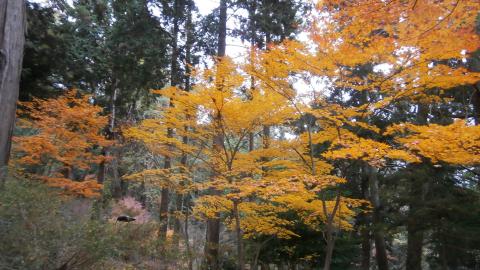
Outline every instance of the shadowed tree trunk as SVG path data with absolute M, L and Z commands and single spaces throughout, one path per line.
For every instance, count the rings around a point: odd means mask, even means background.
M 16 0 L 1 0 L 0 3 L 0 115 L 1 119 L 0 124 L 0 188 L 2 187 L 7 175 L 7 167 L 10 156 L 11 142 L 15 119 L 16 104 L 19 93 L 19 84 L 22 66 L 26 26 L 26 13 L 24 1 Z
M 335 234 L 334 220 L 338 210 L 340 203 L 340 194 L 338 193 L 336 197 L 334 208 L 330 214 L 328 212 L 325 199 L 322 198 L 322 204 L 324 213 L 326 220 L 326 229 L 325 233 L 326 237 L 326 252 L 323 270 L 330 270 L 332 261 L 335 244 L 336 239 Z
M 422 221 L 417 214 L 417 211 L 422 207 L 425 200 L 425 192 L 424 188 L 428 183 L 428 179 L 419 179 L 416 177 L 411 178 L 410 201 L 407 222 L 407 231 L 408 237 L 406 270 L 421 270 L 422 268 L 421 261 L 422 263 L 423 244 L 424 234 L 422 226 Z M 428 120 L 429 106 L 425 104 L 418 104 L 417 118 L 416 120 L 418 125 L 424 125 L 428 124 Z
M 362 239 L 362 251 L 361 270 L 370 270 L 371 250 L 371 246 L 370 223 L 370 215 L 366 213 L 361 213 L 359 219 L 360 217 L 361 226 L 360 231 Z M 368 178 L 364 174 L 361 180 L 361 191 L 364 199 L 368 199 Z
M 381 205 L 379 187 L 378 179 L 377 174 L 377 169 L 367 164 L 365 169 L 368 176 L 370 189 L 370 199 L 372 203 L 373 208 L 373 233 L 375 245 L 376 255 L 376 259 L 379 270 L 389 270 L 388 262 L 384 232 L 382 226 L 382 222 Z
M 472 95 L 472 102 L 474 109 L 474 115 L 475 125 L 480 125 L 480 86 L 476 84 L 473 85 L 474 91 Z
M 113 198 L 118 199 L 122 197 L 122 190 L 121 181 L 119 173 L 118 163 L 119 157 L 119 150 L 118 146 L 114 144 L 110 148 L 110 154 L 112 158 L 110 165 L 112 172 L 111 193 Z M 116 104 L 118 92 L 119 90 L 117 86 L 118 81 L 114 81 L 113 88 L 111 100 L 111 111 L 110 126 L 109 135 L 111 139 L 115 142 L 117 138 L 116 129 Z
M 424 235 L 420 225 L 422 221 L 418 219 L 419 217 L 415 215 L 416 210 L 414 205 L 411 203 L 409 211 L 413 213 L 408 217 L 407 226 L 408 237 L 407 254 L 407 261 L 406 270 L 421 270 L 422 268 L 421 264 L 422 260 L 422 251 Z

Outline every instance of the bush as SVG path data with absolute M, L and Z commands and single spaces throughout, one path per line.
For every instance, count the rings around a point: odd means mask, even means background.
M 4 189 L 0 191 L 0 242 L 0 269 L 88 269 L 106 257 L 114 254 L 114 248 L 115 239 L 109 231 L 109 226 L 106 226 L 99 221 L 91 220 L 84 212 L 82 217 L 76 213 L 75 208 L 70 207 L 76 199 L 59 196 L 51 189 L 39 183 L 34 183 L 24 180 L 8 180 Z

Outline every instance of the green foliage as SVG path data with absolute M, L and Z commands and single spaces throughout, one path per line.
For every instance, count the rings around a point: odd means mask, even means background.
M 170 36 L 159 20 L 152 15 L 147 0 L 125 1 L 103 1 L 75 1 L 72 5 L 65 3 L 61 5 L 41 5 L 29 2 L 27 21 L 29 30 L 26 39 L 25 57 L 22 74 L 21 100 L 27 100 L 30 96 L 46 98 L 57 94 L 66 88 L 75 88 L 93 94 L 96 103 L 109 108 L 114 89 L 118 90 L 116 101 L 117 115 L 133 117 L 143 106 L 147 106 L 154 99 L 149 90 L 163 87 L 168 71 L 169 60 L 168 47 Z
M 97 221 L 90 220 L 88 216 L 74 215 L 73 209 L 68 209 L 63 200 L 50 189 L 42 184 L 30 182 L 26 180 L 18 180 L 10 179 L 0 194 L 0 237 L 2 241 L 0 248 L 0 269 L 55 269 L 67 264 L 72 269 L 83 269 L 88 268 L 113 253 L 114 237 L 108 233 L 109 228 Z
M 61 89 L 58 84 L 61 77 L 68 77 L 70 73 L 66 72 L 68 63 L 67 56 L 70 44 L 67 38 L 69 34 L 61 24 L 57 24 L 55 11 L 53 8 L 43 7 L 35 3 L 27 3 L 27 32 L 24 52 L 23 67 L 20 88 L 20 100 L 24 101 L 30 99 L 30 96 L 45 98 L 49 97 L 57 93 Z

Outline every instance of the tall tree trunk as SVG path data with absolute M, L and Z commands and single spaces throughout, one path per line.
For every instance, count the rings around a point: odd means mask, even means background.
M 191 75 L 191 51 L 193 44 L 193 32 L 192 13 L 194 5 L 193 0 L 189 0 L 185 3 L 186 7 L 187 17 L 185 23 L 185 33 L 186 37 L 185 52 L 185 58 L 186 64 L 184 78 L 184 91 L 189 92 L 191 89 L 191 81 L 190 83 Z M 185 228 L 184 235 L 186 239 L 187 255 L 190 256 L 190 249 L 188 239 L 188 198 L 189 194 L 177 193 L 176 208 L 178 212 L 182 212 L 186 216 L 185 223 Z M 174 227 L 174 232 L 176 236 L 177 246 L 179 245 L 181 226 L 181 218 L 177 216 Z M 188 157 L 187 153 L 183 153 L 180 162 L 182 167 L 187 168 Z M 188 145 L 190 139 L 186 136 L 182 136 L 182 142 L 184 145 Z M 189 263 L 189 267 L 192 267 L 192 262 L 190 257 L 188 257 Z M 188 133 L 189 126 L 185 125 L 184 129 Z M 190 119 L 190 115 L 186 115 L 186 119 Z
M 252 70 L 255 68 L 255 60 L 256 38 L 256 26 L 255 21 L 256 5 L 256 1 L 252 1 L 248 7 L 248 13 L 250 33 L 250 50 L 251 48 L 250 55 L 250 62 Z M 247 95 L 248 99 L 252 99 L 255 88 L 255 78 L 252 74 L 250 77 L 250 91 Z M 254 151 L 254 145 L 255 139 L 253 130 L 248 136 L 249 143 L 248 144 L 248 151 Z
M 184 230 L 185 238 L 185 243 L 187 256 L 188 262 L 188 268 L 189 270 L 193 270 L 193 260 L 189 239 L 189 221 L 190 201 L 188 193 L 185 197 L 185 227 L 184 225 L 185 231 Z
M 220 220 L 217 218 L 209 218 L 207 221 L 207 228 L 206 232 L 207 236 L 206 240 L 205 249 L 206 269 L 212 270 L 216 270 L 220 269 L 219 264 L 218 255 L 220 233 Z
M 224 57 L 226 52 L 226 31 L 227 11 L 227 0 L 220 0 L 220 4 L 219 8 L 220 10 L 219 23 L 218 36 L 218 40 L 217 57 Z
M 113 198 L 117 199 L 122 197 L 122 188 L 118 165 L 119 155 L 119 151 L 118 146 L 114 144 L 110 148 L 110 153 L 112 156 L 112 160 L 110 164 L 111 166 L 112 174 L 111 193 Z M 112 140 L 116 141 L 117 137 L 116 130 L 116 104 L 118 92 L 119 90 L 117 86 L 117 80 L 113 85 L 113 89 L 111 99 L 111 112 L 109 132 L 110 136 Z
M 97 176 L 97 182 L 101 184 L 103 184 L 105 180 L 105 160 L 103 160 L 99 163 L 98 167 Z M 102 149 L 102 156 L 105 157 L 106 155 L 106 150 L 104 149 Z
M 371 249 L 370 222 L 369 215 L 365 213 L 361 213 L 359 219 L 360 217 L 360 223 L 362 227 L 361 227 L 360 231 L 362 239 L 362 243 L 361 245 L 362 251 L 361 270 L 370 270 Z M 361 190 L 363 199 L 368 199 L 368 182 L 369 178 L 365 176 L 361 178 Z
M 406 270 L 422 270 L 422 255 L 424 234 L 421 225 L 422 220 L 415 214 L 416 210 L 414 204 L 410 204 L 409 215 L 407 223 L 408 242 L 407 247 L 407 257 Z
M 180 4 L 180 0 L 175 0 L 174 3 L 173 25 L 172 40 L 172 50 L 170 66 L 171 70 L 170 79 L 171 86 L 177 86 L 179 77 L 178 60 L 178 44 L 179 24 L 180 10 L 181 6 Z M 170 201 L 169 196 L 169 188 L 165 187 L 161 190 L 160 214 L 159 212 L 160 222 L 160 227 L 159 238 L 165 239 L 167 234 L 168 226 L 168 206 Z M 165 155 L 164 160 L 164 169 L 167 170 L 171 168 L 171 157 Z M 167 137 L 173 137 L 173 129 L 167 127 Z M 170 101 L 168 106 L 172 106 L 172 102 Z
M 379 270 L 388 270 L 389 268 L 386 248 L 385 237 L 382 225 L 383 221 L 382 220 L 381 205 L 378 179 L 377 174 L 377 169 L 367 164 L 365 169 L 368 176 L 370 189 L 370 199 L 372 203 L 373 208 L 373 231 L 376 253 L 376 259 Z
M 425 193 L 423 187 L 428 183 L 428 179 L 420 179 L 415 176 L 413 176 L 411 180 L 409 211 L 407 221 L 407 237 L 408 241 L 407 248 L 407 257 L 406 270 L 421 270 L 422 266 L 421 264 L 422 260 L 424 234 L 422 226 L 421 227 L 422 221 L 417 214 L 417 212 L 423 205 Z M 424 125 L 428 124 L 428 118 L 429 106 L 421 103 L 418 106 L 416 123 L 420 125 Z
M 362 253 L 361 266 L 361 270 L 370 270 L 371 246 L 370 231 L 368 228 L 364 227 L 361 230 L 362 243 L 361 244 Z
M 174 212 L 174 219 L 173 230 L 174 236 L 175 246 L 178 247 L 180 242 L 179 242 L 181 235 L 180 236 L 181 230 L 181 222 L 182 222 L 181 218 L 178 214 L 178 213 L 182 213 L 183 207 L 184 197 L 182 193 L 178 192 L 176 193 L 175 204 L 175 210 L 177 214 L 176 216 Z
M 220 226 L 220 218 L 211 218 L 207 220 L 207 232 L 205 248 L 205 255 L 208 267 L 212 270 L 216 270 L 219 269 L 219 252 Z M 221 58 L 225 56 L 226 48 L 226 32 L 227 10 L 227 4 L 226 0 L 221 0 L 219 8 L 220 12 L 219 20 L 218 37 L 218 48 L 217 53 L 218 61 L 221 61 Z M 218 129 L 217 133 L 214 137 L 213 142 L 213 146 L 214 150 L 220 151 L 224 141 L 223 135 L 220 129 Z M 216 121 L 218 126 L 221 125 L 221 115 L 219 111 L 216 116 L 214 121 Z M 219 87 L 221 87 L 220 83 L 217 83 Z M 219 191 L 213 191 L 214 193 Z
M 169 192 L 168 188 L 163 187 L 161 191 L 161 195 L 159 213 L 159 221 L 160 225 L 159 230 L 159 235 L 160 239 L 165 240 L 168 228 L 168 212 L 169 196 Z
M 26 27 L 26 17 L 25 2 L 20 0 L 1 0 L 0 3 L 0 115 L 1 119 L 0 124 L 0 189 L 6 179 L 8 162 L 10 157 L 11 141 L 15 120 L 16 103 L 18 99 L 19 91 L 19 84 L 21 75 Z
M 422 225 L 424 222 L 418 212 L 423 207 L 428 186 L 428 179 L 418 179 L 415 175 L 411 181 L 410 201 L 407 222 L 407 255 L 406 270 L 422 270 L 423 243 L 424 237 L 424 229 Z

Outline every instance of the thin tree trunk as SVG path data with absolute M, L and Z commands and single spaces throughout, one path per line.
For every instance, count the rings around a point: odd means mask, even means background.
M 334 223 L 335 217 L 340 206 L 340 200 L 341 198 L 339 192 L 336 197 L 335 205 L 333 210 L 331 211 L 333 212 L 329 214 L 326 206 L 326 202 L 323 198 L 322 200 L 322 204 L 324 213 L 326 217 L 327 224 L 326 225 L 326 242 L 327 244 L 326 249 L 326 253 L 325 257 L 323 270 L 330 270 L 332 261 L 333 254 L 335 243 L 334 227 Z
M 264 127 L 263 125 L 263 146 L 265 149 L 269 148 L 270 144 L 270 127 L 265 125 Z
M 189 226 L 188 228 L 189 220 L 189 212 L 190 208 L 189 201 L 189 195 L 187 194 L 185 198 L 185 240 L 186 250 L 188 262 L 188 268 L 189 270 L 193 270 L 193 261 L 191 249 L 189 239 L 189 231 L 188 233 Z
M 115 144 L 110 147 L 110 153 L 112 156 L 112 160 L 110 164 L 111 165 L 112 175 L 111 192 L 113 198 L 117 199 L 122 197 L 122 190 L 121 181 L 119 173 L 118 163 L 119 157 L 119 148 Z M 111 100 L 111 113 L 109 134 L 114 141 L 117 139 L 116 132 L 116 104 L 118 92 L 117 81 L 113 85 L 113 90 Z
M 480 88 L 478 85 L 474 84 L 473 87 L 474 88 L 472 96 L 472 102 L 474 110 L 473 114 L 474 116 L 475 125 L 480 125 Z
M 170 79 L 171 86 L 177 86 L 179 77 L 178 74 L 179 71 L 178 66 L 178 39 L 179 27 L 180 5 L 180 0 L 175 0 L 174 3 L 173 29 L 172 38 L 172 52 L 170 66 L 171 70 Z M 169 198 L 169 190 L 167 187 L 163 187 L 161 192 L 160 213 L 160 228 L 159 237 L 162 239 L 166 239 L 166 236 L 168 228 L 168 206 L 170 201 Z M 164 169 L 167 170 L 171 168 L 171 157 L 165 155 L 164 160 Z M 167 127 L 167 137 L 172 139 L 173 135 L 173 129 Z M 170 101 L 168 106 L 172 106 L 172 102 Z
M 217 57 L 224 57 L 226 52 L 226 31 L 227 11 L 227 0 L 221 0 L 220 3 L 219 10 L 220 8 L 219 24 L 218 35 L 218 44 Z
M 7 167 L 10 156 L 11 141 L 15 120 L 16 105 L 19 93 L 19 84 L 21 75 L 26 27 L 26 17 L 25 2 L 18 0 L 2 0 L 0 3 L 0 115 L 1 119 L 0 124 L 0 187 L 1 189 L 7 177 Z
M 262 249 L 268 241 L 272 240 L 274 238 L 269 238 L 267 239 L 258 245 L 258 247 L 255 253 L 255 255 L 252 269 L 256 269 L 258 268 L 258 264 L 260 253 Z M 262 270 L 263 268 L 263 263 L 262 265 Z
M 361 227 L 360 231 L 362 239 L 362 251 L 361 270 L 370 270 L 371 251 L 371 247 L 370 222 L 369 214 L 363 213 L 359 216 Z M 369 178 L 365 176 L 361 178 L 361 191 L 364 199 L 368 199 L 368 182 Z
M 389 270 L 388 261 L 386 247 L 385 238 L 382 226 L 381 205 L 379 191 L 379 186 L 377 174 L 377 170 L 369 165 L 366 165 L 366 172 L 368 176 L 369 180 L 370 192 L 371 200 L 373 208 L 373 231 L 375 244 L 376 254 L 376 259 L 379 270 Z
M 250 5 L 248 9 L 249 18 L 250 38 L 250 44 L 251 48 L 250 55 L 250 62 L 252 70 L 254 69 L 255 63 L 254 59 L 255 59 L 256 34 L 256 28 L 254 20 L 255 19 L 255 15 L 256 5 L 255 1 L 251 1 Z M 255 89 L 255 78 L 252 74 L 252 76 L 250 76 L 250 91 L 247 95 L 250 100 L 254 97 L 253 96 Z M 254 150 L 254 144 L 255 140 L 253 132 L 250 132 L 248 138 L 249 139 L 248 150 L 249 152 Z
M 189 92 L 191 89 L 191 84 L 190 79 L 191 73 L 190 69 L 192 64 L 191 61 L 191 51 L 193 44 L 193 32 L 192 13 L 194 5 L 193 0 L 188 0 L 186 4 L 187 10 L 187 18 L 185 24 L 186 39 L 185 50 L 185 58 L 186 64 L 184 77 L 185 79 L 185 84 L 184 91 Z M 185 227 L 184 234 L 186 250 L 188 262 L 188 269 L 191 270 L 193 269 L 193 262 L 192 258 L 190 245 L 189 240 L 188 228 L 189 214 L 189 194 L 187 193 L 182 196 L 182 207 L 179 209 L 177 208 L 177 211 L 181 211 L 185 216 Z M 187 168 L 188 164 L 188 156 L 185 152 L 182 156 L 180 162 L 183 167 Z M 184 145 L 188 145 L 190 139 L 186 136 L 183 136 L 182 141 Z M 181 224 L 180 217 L 178 217 L 177 221 L 179 229 Z M 183 127 L 187 133 L 189 129 L 188 126 Z M 187 120 L 191 117 L 187 115 Z M 177 201 L 177 205 L 178 207 L 178 199 Z
M 240 220 L 240 216 L 238 206 L 238 201 L 234 201 L 233 206 L 233 210 L 235 222 L 235 227 L 237 242 L 237 269 L 240 270 L 244 270 L 245 267 L 244 262 L 244 255 L 243 238 L 241 228 Z
M 179 243 L 180 238 L 181 226 L 181 220 L 180 216 L 175 216 L 173 230 L 174 236 L 175 246 L 178 247 L 180 242 Z M 177 214 L 182 212 L 183 208 L 183 195 L 179 192 L 176 194 L 175 207 L 176 205 L 175 209 L 177 213 Z
M 99 163 L 98 167 L 97 176 L 97 181 L 99 184 L 103 184 L 105 180 L 105 160 L 103 160 Z M 106 156 L 106 152 L 104 148 L 102 151 L 102 156 L 104 157 Z

